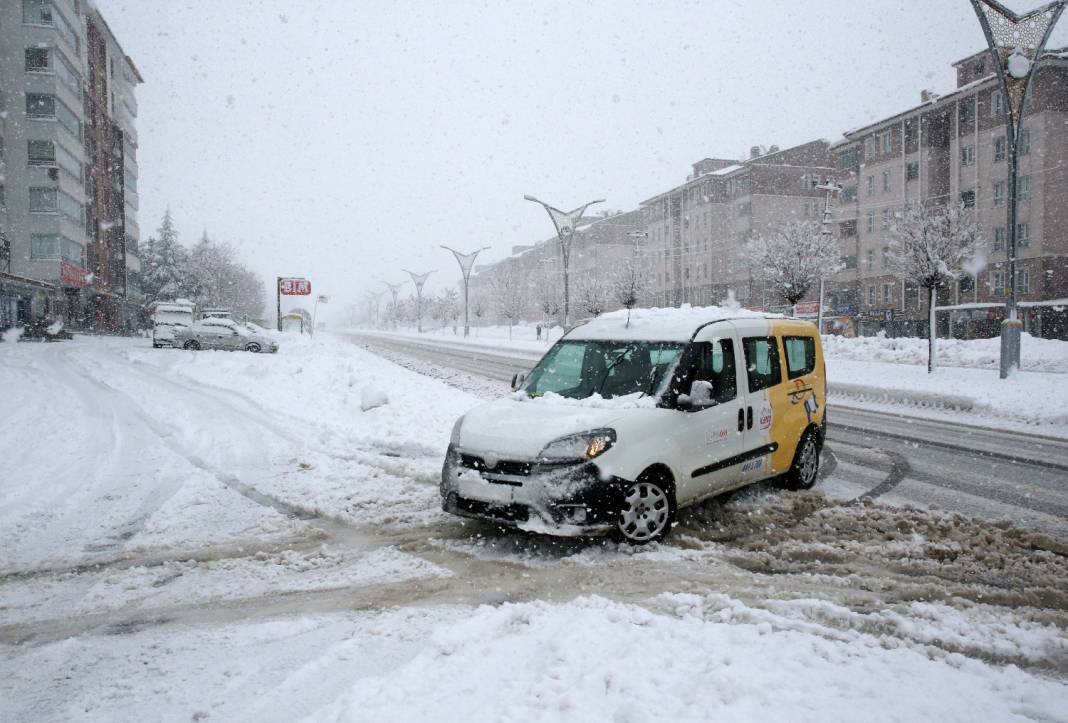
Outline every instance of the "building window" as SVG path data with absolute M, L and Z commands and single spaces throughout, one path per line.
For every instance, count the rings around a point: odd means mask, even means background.
M 891 172 L 888 170 L 884 170 L 882 173 L 882 189 L 884 193 L 891 192 Z
M 910 181 L 918 179 L 919 173 L 919 162 L 912 161 L 906 163 L 906 180 Z
M 1006 196 L 1006 181 L 995 181 L 993 188 L 993 206 L 1001 206 L 1005 204 Z
M 960 152 L 962 166 L 970 166 L 975 164 L 975 150 L 974 145 L 970 144 L 961 147 Z
M 958 285 L 958 290 L 960 295 L 963 295 L 972 291 L 975 287 L 973 277 L 965 275 L 960 278 Z
M 876 302 L 876 290 L 875 286 L 868 286 L 868 302 L 869 306 L 874 306 Z
M 52 4 L 51 0 L 23 0 L 22 4 L 23 8 L 23 23 L 28 24 L 52 26 L 54 23 Z
M 867 214 L 867 233 L 875 233 L 875 214 L 874 210 L 870 210 Z
M 865 139 L 864 150 L 865 160 L 876 157 L 878 155 L 879 147 L 879 138 L 873 135 Z
M 1006 239 L 1006 228 L 1003 226 L 998 226 L 994 228 L 993 251 L 1000 251 L 1005 249 Z
M 1006 157 L 1006 140 L 1005 136 L 999 136 L 994 139 L 994 161 L 999 162 L 1004 161 Z
M 1005 103 L 1005 99 L 1000 91 L 995 91 L 991 96 L 991 116 L 1003 116 L 1006 110 Z
M 894 283 L 884 283 L 882 286 L 883 291 L 882 300 L 884 305 L 892 305 L 893 301 L 893 291 Z
M 889 246 L 883 246 L 881 256 L 882 266 L 885 268 L 890 266 L 890 250 Z
M 40 140 L 28 140 L 28 165 L 35 166 L 51 166 L 56 165 L 56 155 L 55 146 L 52 141 Z
M 974 190 L 969 190 L 961 193 L 961 202 L 963 207 L 968 208 L 974 208 L 976 204 L 976 195 Z
M 867 195 L 871 196 L 874 194 L 875 184 L 875 179 L 874 175 L 869 175 L 866 182 L 867 184 Z
M 991 290 L 994 296 L 1001 296 L 1005 295 L 1005 285 L 1006 273 L 1002 270 L 995 270 L 992 274 Z
M 866 253 L 866 266 L 868 271 L 872 271 L 874 268 L 875 257 L 875 253 L 874 249 L 868 249 Z
M 1017 196 L 1018 200 L 1025 201 L 1031 199 L 1031 181 L 1030 176 L 1018 176 L 1017 191 Z
M 58 259 L 60 254 L 60 236 L 52 234 L 31 234 L 31 259 L 38 260 L 43 260 Z
M 1029 226 L 1029 222 L 1017 223 L 1016 243 L 1018 247 L 1026 247 L 1030 245 Z
M 975 96 L 960 101 L 958 114 L 959 116 L 959 123 L 961 126 L 974 123 L 975 117 Z
M 1017 146 L 1018 154 L 1023 155 L 1029 154 L 1031 149 L 1031 136 L 1030 129 L 1026 128 L 1021 128 L 1019 135 L 1019 140 Z
M 910 118 L 905 121 L 904 128 L 904 142 L 908 145 L 917 141 L 917 129 L 918 125 L 916 119 Z
M 58 212 L 58 190 L 55 188 L 39 188 L 31 187 L 29 190 L 29 209 L 31 213 L 54 213 Z
M 839 235 L 844 238 L 856 237 L 857 233 L 857 224 L 856 220 L 851 220 L 847 221 L 844 221 L 839 224 L 840 230 Z
M 892 150 L 892 133 L 889 129 L 880 134 L 880 149 L 882 154 L 889 154 Z
M 0 184 L 0 209 L 6 209 L 6 196 L 4 184 Z
M 857 196 L 857 185 L 850 185 L 843 187 L 840 198 L 844 201 L 852 201 L 856 200 Z
M 1030 289 L 1030 283 L 1029 272 L 1025 270 L 1018 270 L 1017 272 L 1016 289 L 1018 293 L 1029 293 Z
M 49 72 L 51 69 L 51 54 L 49 48 L 34 47 L 25 49 L 25 68 L 26 72 Z
M 34 118 L 55 118 L 56 114 L 56 102 L 54 97 L 50 95 L 26 93 L 26 116 Z
M 890 209 L 883 209 L 881 213 L 881 228 L 884 230 L 889 229 L 891 226 L 892 213 L 891 213 Z

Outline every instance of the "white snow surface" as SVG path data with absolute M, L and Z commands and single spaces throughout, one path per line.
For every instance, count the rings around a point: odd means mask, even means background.
M 751 311 L 740 307 L 727 305 L 721 306 L 695 307 L 684 305 L 680 308 L 657 308 L 635 309 L 630 312 L 624 309 L 603 314 L 577 326 L 568 334 L 568 339 L 602 339 L 606 340 L 633 339 L 660 341 L 688 341 L 700 325 L 716 321 L 741 318 L 783 318 L 779 315 Z

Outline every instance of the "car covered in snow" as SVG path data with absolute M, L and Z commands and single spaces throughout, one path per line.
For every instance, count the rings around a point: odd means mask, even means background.
M 229 350 L 242 350 L 256 353 L 261 352 L 277 352 L 278 343 L 265 334 L 255 333 L 243 325 L 226 318 L 211 317 L 202 319 L 188 327 L 175 331 L 175 346 L 188 350 L 212 349 Z
M 190 327 L 194 323 L 195 315 L 195 305 L 191 302 L 182 300 L 163 302 L 157 302 L 152 305 L 152 314 L 153 330 L 152 339 L 154 348 L 170 347 L 175 346 L 175 334 L 177 330 Z
M 807 489 L 815 483 L 825 431 L 826 375 L 820 339 L 813 323 L 736 309 L 706 308 L 635 310 L 633 320 L 624 312 L 613 312 L 572 328 L 550 349 L 527 376 L 517 375 L 511 395 L 472 409 L 455 423 L 442 472 L 441 491 L 445 511 L 538 532 L 568 535 L 612 532 L 634 545 L 661 539 L 668 533 L 679 509 L 731 490 L 775 477 L 792 489 Z

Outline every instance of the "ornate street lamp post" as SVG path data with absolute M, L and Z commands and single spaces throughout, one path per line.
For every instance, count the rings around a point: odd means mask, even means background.
M 440 246 L 453 254 L 460 266 L 462 272 L 464 288 L 464 336 L 469 337 L 469 289 L 470 275 L 477 255 L 483 250 L 487 250 L 490 247 L 482 247 L 472 252 L 465 254 L 446 246 Z
M 568 212 L 561 211 L 530 195 L 525 195 L 524 199 L 542 205 L 548 213 L 556 229 L 561 247 L 563 275 L 563 325 L 566 329 L 569 322 L 569 262 L 571 246 L 576 226 L 587 208 L 591 205 L 605 201 L 602 199 L 591 201 Z
M 821 235 L 828 239 L 833 235 L 831 227 L 832 223 L 832 216 L 830 208 L 832 195 L 836 197 L 842 190 L 842 186 L 831 179 L 824 184 L 815 187 L 826 192 L 825 205 L 821 227 Z M 821 273 L 819 283 L 819 303 L 817 319 L 818 334 L 823 334 L 824 301 L 825 297 L 825 278 Z
M 418 333 L 422 333 L 421 321 L 422 317 L 422 295 L 423 287 L 428 277 L 434 271 L 430 271 L 420 274 L 404 269 L 403 270 L 409 274 L 416 288 L 417 298 L 416 317 L 417 315 L 417 329 Z
M 391 316 L 392 326 L 395 331 L 397 328 L 398 301 L 398 294 L 401 287 L 407 282 L 403 281 L 398 283 L 392 284 L 388 282 L 383 282 L 390 292 L 392 297 L 392 309 Z
M 1016 290 L 1018 147 L 1023 120 L 1025 100 L 1037 66 L 1053 29 L 1068 0 L 1055 0 L 1020 16 L 995 0 L 970 0 L 984 33 L 997 75 L 1002 98 L 1006 132 L 1008 177 L 1006 239 L 1008 296 L 1005 319 L 1002 323 L 1000 377 L 1004 380 L 1020 363 L 1020 339 L 1022 324 L 1018 318 Z M 1003 55 L 1011 49 L 1010 55 Z

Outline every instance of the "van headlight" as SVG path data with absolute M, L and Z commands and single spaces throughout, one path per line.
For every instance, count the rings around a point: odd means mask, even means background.
M 614 429 L 605 428 L 565 436 L 552 441 L 539 453 L 539 459 L 552 462 L 571 461 L 583 461 L 590 460 L 601 455 L 613 446 L 616 440 L 616 433 Z
M 459 441 L 462 424 L 464 417 L 462 416 L 457 419 L 453 426 L 450 438 L 450 445 L 456 445 Z

